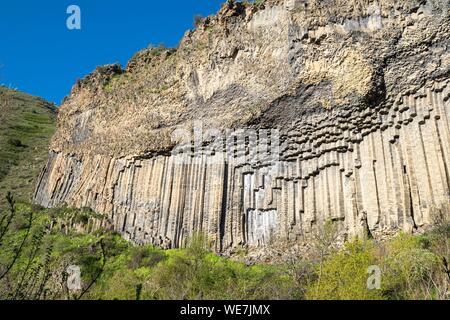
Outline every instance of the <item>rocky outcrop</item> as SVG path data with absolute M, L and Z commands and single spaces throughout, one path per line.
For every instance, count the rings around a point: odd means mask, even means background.
M 181 246 L 196 232 L 204 233 L 218 252 L 242 245 L 259 246 L 281 241 L 286 243 L 307 239 L 313 230 L 328 220 L 338 224 L 343 235 L 352 236 L 369 232 L 374 238 L 400 230 L 415 231 L 432 224 L 432 208 L 450 202 L 450 158 L 449 7 L 446 1 L 299 1 L 273 1 L 257 5 L 228 2 L 216 16 L 207 18 L 186 34 L 177 50 L 148 49 L 138 53 L 124 71 L 118 66 L 104 66 L 76 84 L 59 112 L 58 129 L 52 143 L 50 157 L 36 188 L 35 201 L 49 207 L 65 203 L 71 206 L 88 207 L 107 216 L 117 230 L 136 243 L 150 243 L 168 248 Z

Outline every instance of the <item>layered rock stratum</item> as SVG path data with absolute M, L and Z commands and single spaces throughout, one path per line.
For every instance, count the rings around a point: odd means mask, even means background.
M 268 0 L 258 4 L 226 3 L 216 15 L 198 21 L 196 29 L 186 33 L 177 49 L 146 49 L 136 54 L 124 69 L 117 65 L 102 66 L 76 84 L 60 109 L 57 132 L 53 139 L 48 163 L 42 172 L 34 197 L 37 203 L 49 207 L 65 204 L 77 207 L 89 207 L 105 216 L 124 237 L 139 243 L 149 243 L 167 248 L 182 247 L 194 233 L 203 233 L 217 251 L 223 252 L 239 246 L 253 247 L 307 240 L 313 231 L 329 220 L 338 225 L 343 236 L 350 237 L 368 233 L 377 238 L 400 231 L 417 232 L 431 224 L 433 207 L 449 203 L 450 163 L 449 1 L 336 0 L 284 1 Z

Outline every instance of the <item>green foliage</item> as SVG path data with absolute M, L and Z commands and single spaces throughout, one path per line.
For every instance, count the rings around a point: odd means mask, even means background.
M 387 296 L 392 299 L 430 299 L 437 293 L 434 281 L 435 277 L 440 273 L 441 262 L 437 255 L 430 248 L 428 236 L 416 237 L 404 234 L 400 234 L 391 242 L 387 246 L 387 254 L 383 256 L 382 262 L 385 275 L 385 284 L 383 286 Z
M 16 197 L 20 200 L 29 201 L 35 180 L 47 159 L 49 141 L 55 130 L 56 107 L 40 99 L 26 94 L 0 87 L 0 206 L 5 205 L 4 198 L 7 191 L 13 191 Z
M 383 299 L 381 291 L 368 289 L 367 283 L 369 267 L 376 264 L 376 259 L 373 244 L 370 242 L 364 242 L 360 240 L 356 240 L 346 244 L 345 248 L 327 259 L 322 266 L 318 266 L 317 271 L 317 281 L 307 290 L 307 298 L 311 299 L 330 300 L 372 300 Z
M 401 234 L 389 241 L 382 243 L 371 240 L 356 240 L 349 242 L 340 251 L 330 245 L 336 238 L 336 227 L 329 223 L 315 232 L 315 258 L 306 260 L 297 257 L 278 265 L 257 264 L 249 265 L 216 255 L 208 248 L 208 243 L 200 234 L 191 238 L 186 249 L 163 250 L 149 246 L 134 246 L 115 233 L 106 230 L 66 229 L 68 219 L 83 224 L 100 217 L 88 209 L 78 210 L 67 208 L 44 209 L 40 207 L 13 203 L 14 211 L 13 219 L 7 211 L 0 215 L 0 235 L 7 229 L 6 236 L 0 238 L 0 275 L 12 265 L 10 272 L 0 280 L 0 299 L 91 299 L 95 300 L 186 299 L 200 300 L 205 299 L 230 300 L 277 299 L 447 299 L 450 281 L 449 258 L 449 226 L 444 224 L 420 236 Z M 81 266 L 82 278 L 82 291 L 70 292 L 65 289 L 65 271 L 69 265 Z M 369 266 L 378 266 L 381 271 L 381 289 L 368 289 Z M 43 289 L 28 292 L 35 278 Z
M 130 258 L 128 263 L 128 267 L 133 270 L 136 270 L 142 268 L 151 268 L 155 266 L 166 258 L 164 254 L 160 251 L 153 248 L 144 246 L 145 247 L 139 247 L 131 248 L 130 253 Z
M 265 3 L 265 0 L 241 0 L 243 1 L 238 1 L 236 2 L 241 2 L 245 5 L 247 6 L 250 5 L 254 4 L 255 5 L 261 5 Z
M 123 73 L 121 74 L 117 74 L 115 75 L 105 84 L 104 89 L 106 92 L 111 93 L 118 87 L 122 86 L 128 83 L 129 79 L 129 75 L 127 73 Z
M 95 299 L 174 299 L 270 299 L 283 298 L 288 299 L 294 297 L 294 284 L 283 270 L 277 267 L 261 265 L 249 266 L 214 255 L 207 248 L 206 243 L 202 236 L 195 236 L 191 240 L 187 248 L 182 250 L 171 250 L 165 251 L 147 246 L 137 248 L 132 246 L 121 255 L 110 261 L 100 282 L 88 298 Z
M 315 280 L 308 288 L 306 294 L 307 299 L 341 300 L 346 299 L 358 300 L 389 299 L 449 299 L 448 290 L 450 283 L 450 269 L 448 265 L 450 251 L 448 225 L 437 228 L 421 236 L 416 236 L 404 234 L 400 234 L 390 241 L 385 243 L 378 243 L 372 240 L 355 240 L 346 244 L 343 250 L 337 251 L 327 255 L 323 262 L 316 265 Z M 370 289 L 367 285 L 369 267 L 375 266 L 381 269 L 381 289 Z
M 103 271 L 106 260 L 104 241 L 113 236 L 107 233 L 100 237 L 93 233 L 62 232 L 61 225 L 65 219 L 64 209 L 57 209 L 36 211 L 38 208 L 23 204 L 16 204 L 12 197 L 8 195 L 9 210 L 0 212 L 0 299 L 77 299 L 83 296 L 84 291 L 94 284 Z M 66 270 L 69 265 L 78 265 L 82 268 L 83 282 L 83 291 L 70 293 L 64 289 L 67 284 L 64 280 Z M 79 211 L 71 209 L 72 218 L 76 218 L 76 214 L 85 215 L 86 211 Z

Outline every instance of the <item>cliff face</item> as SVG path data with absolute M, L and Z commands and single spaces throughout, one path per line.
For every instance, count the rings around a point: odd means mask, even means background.
M 124 71 L 118 66 L 101 67 L 76 84 L 59 112 L 57 132 L 52 141 L 49 161 L 36 188 L 35 201 L 45 206 L 67 205 L 90 208 L 107 216 L 117 230 L 133 241 L 169 247 L 183 246 L 187 238 L 197 232 L 203 232 L 220 252 L 241 245 L 258 246 L 278 241 L 286 243 L 304 239 L 318 226 L 329 220 L 339 225 L 343 235 L 350 236 L 369 232 L 376 237 L 399 230 L 414 231 L 430 225 L 432 207 L 450 203 L 450 158 L 449 7 L 447 1 L 336 0 L 324 1 L 282 1 L 270 0 L 261 5 L 225 4 L 217 15 L 200 21 L 195 31 L 187 32 L 177 50 L 146 49 L 132 58 Z

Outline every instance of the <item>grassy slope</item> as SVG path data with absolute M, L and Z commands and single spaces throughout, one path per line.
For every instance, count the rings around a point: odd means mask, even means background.
M 27 94 L 0 87 L 0 195 L 3 200 L 7 191 L 12 191 L 17 199 L 23 201 L 29 201 L 35 184 L 36 179 L 47 158 L 49 141 L 55 130 L 55 124 L 56 110 L 55 106 L 39 98 L 31 96 Z

